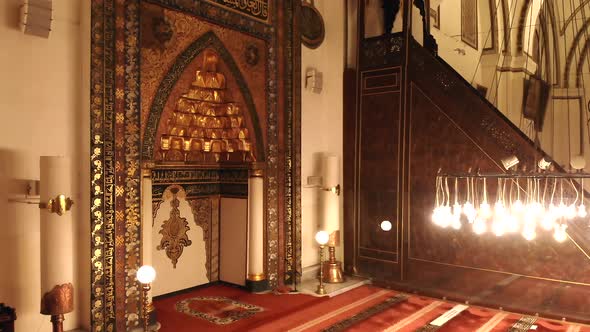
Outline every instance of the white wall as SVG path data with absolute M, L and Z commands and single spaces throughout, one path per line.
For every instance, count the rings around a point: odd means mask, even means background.
M 247 270 L 247 258 L 248 254 L 247 241 L 248 237 L 247 233 L 248 227 L 248 199 L 228 198 L 222 197 L 220 201 L 220 227 L 219 280 L 238 285 L 245 285 Z
M 88 294 L 89 267 L 88 204 L 88 150 L 89 110 L 82 101 L 82 79 L 81 1 L 53 0 L 54 16 L 50 38 L 46 39 L 22 34 L 18 26 L 19 6 L 22 2 L 18 0 L 2 0 L 0 4 L 0 38 L 2 51 L 0 51 L 0 117 L 0 179 L 4 184 L 13 183 L 15 179 L 39 179 L 39 156 L 44 155 L 67 155 L 75 161 L 73 169 L 74 199 L 76 203 L 73 208 L 76 247 L 74 259 L 84 263 L 75 269 L 75 312 L 67 315 L 64 324 L 66 330 L 83 325 L 88 326 L 89 299 Z M 39 314 L 41 297 L 40 284 L 40 245 L 39 209 L 35 206 L 7 202 L 7 195 L 23 193 L 22 187 L 13 187 L 1 185 L 0 190 L 0 253 L 0 267 L 0 300 L 17 309 L 16 331 L 51 331 L 50 317 Z
M 162 240 L 162 234 L 159 233 L 162 228 L 163 223 L 170 218 L 172 195 L 162 203 L 156 215 L 152 231 L 152 262 L 153 266 L 157 272 L 157 277 L 153 283 L 153 296 L 161 295 L 207 283 L 209 282 L 206 266 L 207 258 L 206 243 L 203 238 L 203 229 L 195 223 L 194 217 L 191 207 L 185 198 L 184 194 L 181 190 L 178 195 L 180 216 L 186 220 L 190 229 L 187 233 L 188 238 L 192 243 L 188 246 L 184 247 L 182 254 L 177 261 L 176 268 L 174 268 L 171 260 L 167 256 L 165 250 L 155 250 Z
M 478 22 L 478 48 L 477 50 L 461 41 L 461 0 L 445 0 L 440 3 L 440 29 L 432 27 L 433 21 L 431 18 L 431 33 L 436 40 L 438 45 L 439 55 L 468 81 L 472 81 L 477 70 L 482 70 L 478 64 L 481 54 L 482 46 L 489 38 L 489 25 L 484 29 L 481 24 L 481 18 Z M 478 0 L 478 11 L 484 9 L 488 12 L 488 0 Z M 421 20 L 420 15 L 414 15 L 414 20 Z
M 318 153 L 328 153 L 338 156 L 340 161 L 340 184 L 342 184 L 342 161 L 343 139 L 342 124 L 343 114 L 343 94 L 344 46 L 345 36 L 344 32 L 345 0 L 315 0 L 315 5 L 323 17 L 326 29 L 325 40 L 319 48 L 312 50 L 302 45 L 302 154 L 301 158 L 302 194 L 302 264 L 303 268 L 318 264 L 318 249 L 314 239 L 319 222 L 318 217 L 320 213 L 318 201 L 319 196 L 316 189 L 305 188 L 308 176 L 318 175 Z M 312 67 L 323 73 L 323 89 L 319 95 L 305 90 L 305 70 Z M 340 196 L 340 211 L 342 211 L 342 196 Z M 337 252 L 341 258 L 342 245 Z M 340 222 L 342 226 L 342 212 L 340 212 Z

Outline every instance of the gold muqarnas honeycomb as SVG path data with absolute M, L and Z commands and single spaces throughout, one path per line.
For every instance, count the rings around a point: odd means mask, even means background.
M 251 162 L 255 159 L 242 111 L 237 103 L 225 100 L 225 95 L 227 90 L 225 76 L 217 71 L 218 56 L 213 50 L 205 50 L 202 69 L 196 71 L 196 77 L 188 92 L 178 99 L 175 110 L 167 122 L 167 128 L 160 140 L 159 159 L 163 161 L 186 162 Z

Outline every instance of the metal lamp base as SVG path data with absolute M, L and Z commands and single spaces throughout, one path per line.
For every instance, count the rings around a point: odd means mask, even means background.
M 52 332 L 64 332 L 63 327 L 64 315 L 62 314 L 59 314 L 55 315 L 51 315 L 51 320 L 50 320 L 52 324 Z
M 344 279 L 342 269 L 342 265 L 340 261 L 332 262 L 329 261 L 324 263 L 323 268 L 323 274 L 324 278 L 323 281 L 327 283 L 343 283 Z
M 319 284 L 321 285 L 318 285 L 316 292 L 316 294 L 320 295 L 324 295 L 327 294 L 325 289 L 323 285 Z

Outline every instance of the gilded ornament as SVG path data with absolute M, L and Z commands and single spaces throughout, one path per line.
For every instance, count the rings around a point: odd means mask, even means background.
M 64 214 L 71 209 L 71 207 L 74 203 L 72 199 L 63 195 L 59 195 L 55 198 L 50 200 L 46 203 L 39 203 L 39 208 L 43 209 L 47 209 L 51 213 L 55 213 L 60 216 Z
M 213 50 L 205 49 L 203 56 L 203 63 L 200 69 L 196 71 L 195 78 L 188 91 L 176 102 L 176 108 L 166 123 L 168 127 L 165 133 L 160 138 L 160 150 L 158 155 L 165 161 L 212 161 L 229 160 L 246 162 L 254 160 L 249 139 L 249 133 L 239 107 L 235 102 L 225 101 L 226 80 L 224 75 L 217 71 L 219 56 Z
M 191 229 L 188 225 L 187 219 L 180 216 L 178 193 L 180 188 L 177 186 L 172 186 L 169 190 L 172 194 L 170 218 L 163 223 L 159 232 L 163 236 L 156 250 L 165 250 L 168 258 L 170 258 L 174 268 L 183 252 L 184 247 L 190 246 L 192 242 L 188 237 L 187 232 Z

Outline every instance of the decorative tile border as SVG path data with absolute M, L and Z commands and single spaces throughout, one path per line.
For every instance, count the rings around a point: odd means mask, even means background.
M 138 284 L 135 273 L 140 266 L 141 239 L 140 188 L 141 184 L 140 155 L 140 77 L 139 60 L 140 56 L 139 45 L 139 0 L 128 0 L 117 2 L 124 10 L 126 24 L 124 30 L 124 50 L 116 49 L 124 58 L 125 78 L 124 117 L 124 127 L 120 128 L 124 131 L 124 148 L 118 150 L 125 155 L 123 161 L 125 166 L 122 170 L 116 169 L 125 187 L 124 203 L 125 219 L 119 223 L 124 225 L 123 232 L 119 235 L 125 239 L 124 243 L 116 242 L 124 251 L 125 267 L 121 274 L 124 279 L 124 289 L 117 293 L 117 297 L 124 296 L 125 325 L 127 329 L 138 325 L 139 321 L 137 310 L 141 302 Z M 119 16 L 116 21 L 118 30 L 120 27 Z M 117 116 L 116 123 L 120 122 Z M 118 37 L 117 43 L 121 42 Z
M 96 332 L 126 331 L 138 324 L 139 291 L 135 279 L 135 273 L 140 261 L 140 131 L 139 22 L 139 5 L 141 0 L 93 0 L 91 4 L 91 218 L 92 237 L 91 250 L 91 331 Z M 300 251 L 290 243 L 293 237 L 279 234 L 279 223 L 284 222 L 282 229 L 300 233 L 299 196 L 299 178 L 292 178 L 299 173 L 299 159 L 292 159 L 299 153 L 298 130 L 291 128 L 298 123 L 298 114 L 293 114 L 292 109 L 298 105 L 298 96 L 293 96 L 293 82 L 298 81 L 290 64 L 299 61 L 299 53 L 293 51 L 293 30 L 291 24 L 278 27 L 277 20 L 280 5 L 288 23 L 293 19 L 297 1 L 272 1 L 268 24 L 248 18 L 243 15 L 203 1 L 169 0 L 149 0 L 149 2 L 196 15 L 208 21 L 256 36 L 267 41 L 267 144 L 264 159 L 266 164 L 267 256 L 267 270 L 270 286 L 275 287 L 284 280 L 279 271 L 287 247 L 292 256 L 288 265 L 293 266 L 293 252 Z M 281 61 L 286 61 L 283 89 L 279 90 L 278 71 Z M 286 60 L 278 58 L 278 47 L 287 47 Z M 286 104 L 278 106 L 278 93 L 286 93 Z M 279 129 L 285 126 L 284 141 L 279 143 Z M 284 247 L 279 248 L 279 235 L 283 240 Z M 287 193 L 287 198 L 278 199 L 281 193 Z M 285 151 L 284 158 L 278 156 L 281 150 Z
M 114 181 L 113 139 L 114 135 L 110 126 L 106 126 L 105 121 L 112 120 L 113 104 L 113 88 L 114 66 L 113 51 L 114 9 L 112 1 L 92 1 L 91 6 L 91 110 L 91 217 L 91 311 L 92 331 L 114 331 L 115 318 L 114 243 L 114 209 L 113 205 Z
M 284 1 L 272 0 L 273 4 L 269 4 L 271 13 L 274 17 L 270 17 L 268 24 L 263 23 L 259 21 L 249 19 L 238 12 L 224 9 L 217 4 L 209 3 L 215 0 L 196 1 L 194 0 L 145 0 L 145 1 L 167 7 L 181 12 L 185 12 L 211 21 L 217 24 L 228 27 L 268 40 L 272 40 L 275 36 L 276 31 L 275 27 L 271 25 L 275 19 L 278 6 L 273 5 L 276 2 L 282 2 Z M 293 0 L 289 0 L 285 2 L 290 2 Z
M 173 184 L 180 185 L 185 191 L 188 198 L 195 198 L 216 195 L 220 195 L 246 198 L 248 194 L 248 169 L 198 169 L 180 168 L 178 169 L 154 169 L 152 173 L 152 179 L 153 183 L 152 192 L 152 199 L 155 201 L 161 200 L 163 194 L 167 187 Z

